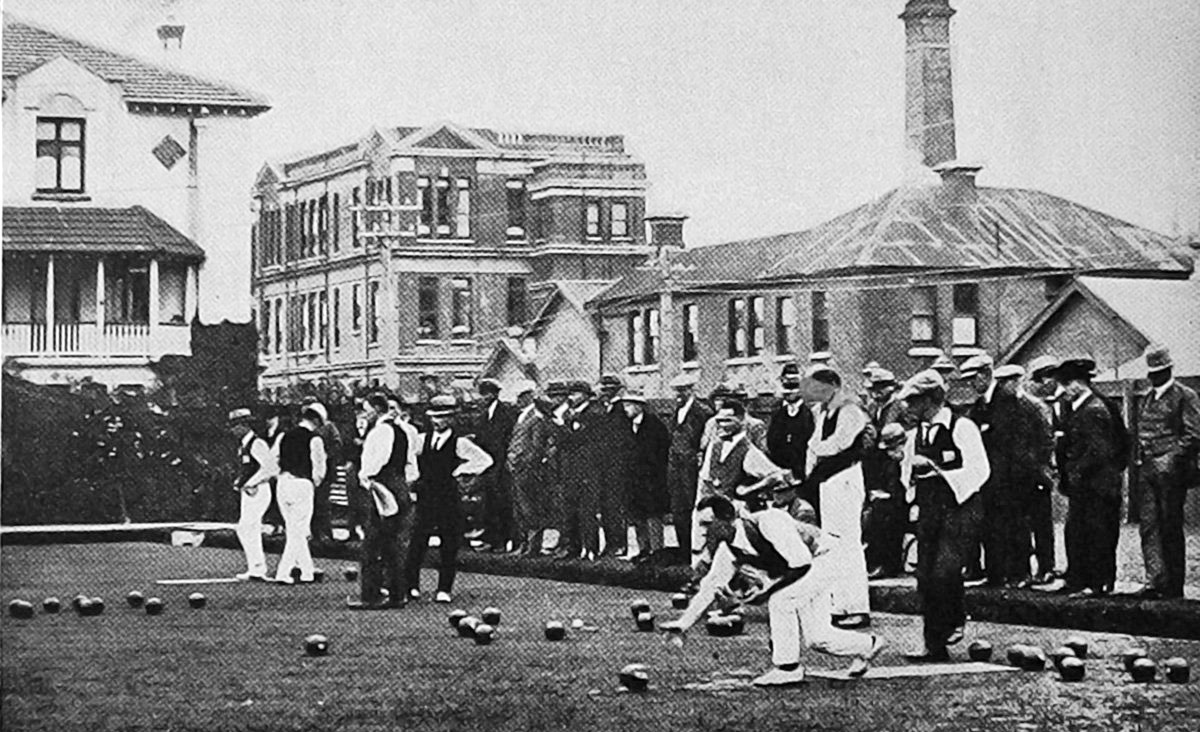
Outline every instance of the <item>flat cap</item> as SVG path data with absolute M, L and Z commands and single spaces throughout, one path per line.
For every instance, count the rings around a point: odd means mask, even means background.
M 987 354 L 977 354 L 966 359 L 959 367 L 959 372 L 962 377 L 966 378 L 971 377 L 983 370 L 992 368 L 994 362 L 991 356 Z
M 552 380 L 547 383 L 545 390 L 546 397 L 555 397 L 564 396 L 569 393 L 569 387 L 568 382 L 561 380 Z
M 230 424 L 235 424 L 252 420 L 252 411 L 248 408 L 238 408 L 231 410 L 228 414 L 227 419 Z
M 957 368 L 952 358 L 941 352 L 932 362 L 930 368 L 941 373 L 946 374 L 953 373 Z
M 448 416 L 454 414 L 457 410 L 457 402 L 454 396 L 448 395 L 437 395 L 431 399 L 427 413 L 428 416 Z
M 593 395 L 594 391 L 591 384 L 585 380 L 573 380 L 567 383 L 567 393 L 583 393 L 589 395 Z
M 619 397 L 618 401 L 627 402 L 639 403 L 644 405 L 648 402 L 642 387 L 635 387 L 627 390 Z
M 698 375 L 693 371 L 687 371 L 679 374 L 669 381 L 669 388 L 676 389 L 694 387 L 698 382 Z
M 615 374 L 607 373 L 600 377 L 598 384 L 599 388 L 603 391 L 610 391 L 623 389 L 625 385 L 623 380 Z
M 1058 359 L 1048 355 L 1043 355 L 1032 360 L 1027 367 L 1027 372 L 1034 378 L 1040 378 L 1051 375 L 1058 365 Z
M 1149 372 L 1154 372 L 1167 369 L 1172 368 L 1173 364 L 1170 352 L 1168 348 L 1160 344 L 1151 344 L 1146 349 L 1144 354 Z
M 897 395 L 898 400 L 930 392 L 938 388 L 945 390 L 946 386 L 945 381 L 941 374 L 932 369 L 927 369 L 912 376 L 903 385 Z
M 1023 377 L 1026 373 L 1024 368 L 1018 364 L 1005 364 L 995 369 L 993 373 L 994 378 L 998 380 Z
M 877 386 L 896 385 L 897 381 L 894 373 L 889 370 L 881 368 L 876 368 L 868 375 L 871 389 Z

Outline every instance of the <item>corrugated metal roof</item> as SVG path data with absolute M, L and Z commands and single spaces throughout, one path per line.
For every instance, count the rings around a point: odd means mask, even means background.
M 113 51 L 16 19 L 5 13 L 3 40 L 3 76 L 7 78 L 19 77 L 62 55 L 86 68 L 107 81 L 120 83 L 125 101 L 167 102 L 253 108 L 259 112 L 269 109 L 269 104 L 264 98 L 226 83 L 210 81 Z
M 1176 374 L 1182 376 L 1200 376 L 1200 279 L 1194 277 L 1188 280 L 1152 280 L 1127 278 L 1080 277 L 1079 282 L 1123 319 L 1153 342 L 1167 346 L 1171 351 Z M 1139 358 L 1116 369 L 1121 378 L 1146 378 L 1145 358 Z M 1112 374 L 1099 374 L 1097 380 L 1109 380 Z
M 141 206 L 114 208 L 35 206 L 4 206 L 2 236 L 4 251 L 83 253 L 149 253 L 201 261 L 205 256 L 203 249 L 165 221 Z
M 734 283 L 758 284 L 767 281 L 851 273 L 924 270 L 1038 270 L 1091 271 L 1184 276 L 1190 269 L 1170 238 L 1053 195 L 1033 190 L 1010 188 L 977 188 L 977 200 L 965 205 L 947 199 L 946 188 L 938 185 L 897 189 L 809 230 L 763 237 L 686 250 L 672 257 L 672 263 L 682 268 L 681 287 Z M 628 275 L 604 294 L 602 300 L 637 297 L 659 291 L 662 279 L 653 271 L 641 270 Z

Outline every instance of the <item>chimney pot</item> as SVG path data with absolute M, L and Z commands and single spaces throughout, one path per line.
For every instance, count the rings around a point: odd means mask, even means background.
M 948 161 L 934 166 L 934 171 L 940 175 L 942 180 L 942 200 L 949 205 L 962 205 L 975 203 L 978 199 L 976 177 L 983 165 L 958 161 Z

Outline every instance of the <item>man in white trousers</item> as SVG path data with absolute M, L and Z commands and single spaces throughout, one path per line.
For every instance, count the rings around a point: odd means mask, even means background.
M 873 442 L 873 436 L 864 433 L 872 429 L 867 413 L 852 394 L 843 388 L 839 374 L 826 364 L 815 364 L 806 371 L 805 400 L 816 404 L 814 430 L 809 442 L 805 483 L 809 486 L 820 486 L 820 525 L 826 531 L 839 537 L 836 563 L 840 569 L 833 584 L 833 623 L 842 628 L 862 628 L 870 624 L 868 580 L 861 526 L 865 497 L 862 463 L 864 440 Z
M 864 675 L 884 644 L 880 637 L 833 627 L 830 620 L 830 584 L 842 569 L 833 560 L 828 547 L 833 541 L 814 527 L 804 527 L 785 510 L 772 506 L 752 513 L 738 514 L 731 501 L 721 496 L 711 496 L 702 502 L 701 511 L 711 517 L 710 536 L 717 544 L 709 570 L 680 618 L 660 626 L 681 643 L 686 632 L 716 598 L 726 594 L 730 583 L 742 568 L 749 566 L 766 575 L 766 582 L 743 596 L 743 603 L 768 605 L 773 669 L 753 680 L 757 686 L 784 686 L 803 682 L 805 676 L 800 657 L 802 634 L 808 648 L 832 655 L 853 658 L 848 673 L 855 678 Z
M 292 574 L 293 568 L 300 568 L 300 583 L 314 582 L 314 566 L 309 546 L 315 489 L 325 478 L 326 458 L 323 442 L 316 431 L 322 422 L 320 413 L 308 406 L 301 411 L 299 424 L 284 434 L 278 445 L 278 461 L 280 473 L 276 491 L 276 499 L 285 522 L 285 545 L 276 571 L 275 582 L 283 584 L 295 584 Z
M 266 581 L 267 566 L 262 541 L 262 521 L 271 500 L 270 480 L 278 473 L 275 457 L 267 442 L 254 427 L 252 411 L 247 408 L 239 408 L 231 411 L 228 416 L 229 429 L 239 441 L 239 454 L 240 472 L 234 488 L 240 493 L 240 512 L 236 532 L 246 558 L 247 570 L 236 575 L 237 579 L 244 581 Z

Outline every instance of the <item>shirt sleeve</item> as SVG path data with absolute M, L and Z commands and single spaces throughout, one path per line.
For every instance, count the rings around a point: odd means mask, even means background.
M 804 540 L 794 519 L 786 512 L 768 510 L 758 515 L 757 522 L 759 529 L 762 534 L 788 563 L 789 568 L 798 569 L 808 566 L 812 563 L 813 556 Z
M 254 437 L 250 445 L 250 455 L 260 466 L 257 472 L 246 482 L 245 486 L 255 486 L 279 475 L 278 462 L 269 445 L 262 438 Z
M 368 482 L 379 474 L 390 458 L 394 440 L 392 430 L 382 429 L 377 425 L 368 432 L 364 442 L 359 475 L 360 482 L 365 488 Z
M 978 427 L 969 419 L 961 418 L 956 421 L 953 436 L 954 441 L 962 455 L 962 467 L 950 470 L 942 470 L 941 474 L 954 492 L 960 505 L 977 492 L 990 476 L 990 465 Z
M 816 457 L 828 457 L 836 455 L 852 446 L 867 425 L 867 414 L 861 409 L 847 404 L 839 410 L 837 416 L 837 425 L 832 435 L 824 439 L 817 439 L 815 432 L 814 437 L 810 442 L 809 451 Z
M 422 442 L 420 433 L 410 424 L 401 422 L 400 426 L 407 438 L 407 452 L 405 468 L 405 475 L 406 481 L 411 487 L 419 478 L 420 473 L 417 459 L 420 454 Z
M 492 466 L 494 461 L 488 453 L 468 438 L 459 436 L 456 446 L 456 454 L 460 460 L 464 461 L 453 472 L 454 476 L 465 475 L 478 475 Z
M 757 479 L 762 479 L 783 472 L 784 469 L 772 462 L 763 451 L 753 444 L 748 444 L 747 452 L 743 460 L 743 470 L 749 475 Z
M 703 613 L 716 598 L 721 589 L 729 585 L 736 573 L 737 565 L 729 546 L 725 543 L 721 543 L 713 555 L 709 570 L 700 582 L 696 593 L 691 599 L 687 607 L 677 622 L 686 630 L 694 625 Z
M 313 486 L 319 486 L 324 480 L 327 468 L 326 452 L 324 444 L 324 440 L 320 435 L 315 435 L 310 440 L 310 455 L 312 466 Z

